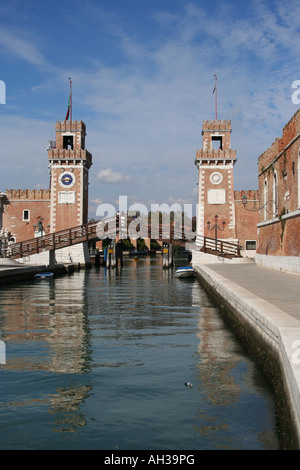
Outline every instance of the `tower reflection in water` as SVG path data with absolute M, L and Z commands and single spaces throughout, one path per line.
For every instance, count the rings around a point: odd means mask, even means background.
M 89 367 L 89 345 L 87 323 L 87 300 L 84 289 L 85 276 L 76 274 L 47 281 L 37 281 L 33 283 L 25 283 L 19 286 L 13 286 L 1 292 L 1 302 L 2 306 L 0 318 L 1 338 L 5 343 L 7 351 L 6 365 L 1 369 L 13 371 L 56 373 L 60 377 L 64 377 L 63 383 L 57 379 L 58 385 L 54 393 L 49 389 L 45 398 L 39 398 L 38 402 L 44 401 L 46 405 L 50 405 L 50 413 L 56 413 L 58 429 L 67 431 L 74 430 L 86 423 L 84 417 L 77 413 L 82 402 L 89 394 L 91 386 L 74 379 L 84 373 Z M 36 403 L 36 399 L 30 397 L 29 402 Z M 18 406 L 23 406 L 25 402 L 20 401 Z M 26 406 L 30 404 L 27 399 Z M 70 381 L 65 379 L 69 377 Z

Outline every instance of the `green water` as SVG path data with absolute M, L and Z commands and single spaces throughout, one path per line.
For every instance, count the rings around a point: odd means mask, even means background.
M 121 272 L 109 271 L 102 267 L 47 281 L 38 281 L 0 287 L 0 339 L 6 344 L 6 364 L 0 365 L 1 388 L 0 397 L 0 449 L 83 449 L 130 450 L 275 449 L 279 448 L 276 430 L 273 394 L 254 362 L 243 349 L 197 281 L 188 282 L 174 279 L 174 271 L 162 269 L 161 260 L 147 258 L 137 263 L 127 259 Z

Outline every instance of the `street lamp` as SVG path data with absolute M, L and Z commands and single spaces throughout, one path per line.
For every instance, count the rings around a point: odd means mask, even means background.
M 265 203 L 262 207 L 250 209 L 246 207 L 247 203 L 248 203 L 246 194 L 245 196 L 244 194 L 241 199 L 245 209 L 249 211 L 260 211 L 261 209 L 265 209 L 265 211 L 273 215 L 277 215 L 278 213 L 277 203 L 273 200 L 270 200 Z M 269 204 L 272 204 L 272 207 L 276 210 L 268 210 L 266 206 Z
M 44 230 L 42 220 L 43 222 L 43 217 L 39 216 L 38 218 L 37 216 L 37 224 L 34 224 L 33 226 L 36 230 L 38 232 L 38 236 L 43 236 Z
M 10 232 L 6 229 L 3 229 L 3 227 L 0 231 L 0 257 L 5 257 L 5 254 L 7 246 L 11 236 Z
M 222 227 L 218 226 L 218 215 L 215 215 L 214 219 L 215 223 L 212 227 L 210 227 L 211 225 L 210 221 L 207 222 L 207 227 L 209 231 L 211 231 L 215 230 L 215 250 L 217 250 L 217 231 L 224 231 L 226 224 L 226 223 L 224 220 L 222 223 Z

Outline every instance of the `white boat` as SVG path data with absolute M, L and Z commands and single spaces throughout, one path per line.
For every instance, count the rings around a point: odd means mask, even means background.
M 196 276 L 196 272 L 193 267 L 181 267 L 177 269 L 175 273 L 175 277 L 180 278 L 189 278 L 194 277 Z
M 52 279 L 52 278 L 54 274 L 55 273 L 49 272 L 44 272 L 42 273 L 38 273 L 34 275 L 35 279 Z

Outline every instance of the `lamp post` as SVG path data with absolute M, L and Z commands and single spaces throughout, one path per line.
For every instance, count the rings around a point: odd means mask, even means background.
M 35 224 L 32 226 L 36 229 L 37 235 L 38 236 L 43 236 L 44 230 L 42 220 L 43 222 L 43 217 L 39 216 L 37 219 L 37 224 Z
M 247 203 L 248 203 L 246 194 L 245 196 L 244 194 L 241 199 L 245 209 L 249 211 L 260 211 L 261 209 L 265 209 L 266 212 L 271 213 L 271 214 L 276 216 L 278 214 L 278 210 L 277 203 L 273 200 L 271 200 L 267 201 L 264 205 L 258 208 L 256 208 L 250 209 L 246 207 Z M 268 210 L 266 206 L 269 204 L 272 204 L 273 210 Z
M 11 234 L 10 233 L 8 230 L 2 228 L 0 231 L 0 257 L 5 257 L 5 254 L 8 243 L 10 239 Z
M 218 215 L 215 215 L 214 219 L 215 223 L 212 227 L 210 227 L 211 225 L 210 221 L 207 222 L 207 227 L 209 231 L 211 231 L 215 230 L 215 250 L 217 250 L 217 231 L 224 231 L 226 224 L 226 222 L 224 221 L 222 222 L 222 226 L 218 226 Z

